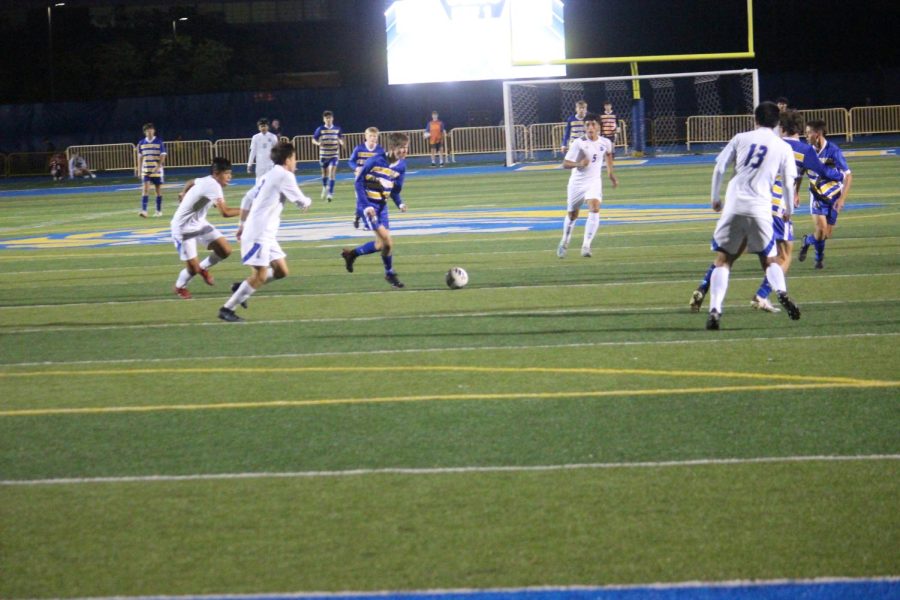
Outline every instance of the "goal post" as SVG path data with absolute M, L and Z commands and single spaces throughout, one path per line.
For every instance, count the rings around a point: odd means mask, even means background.
M 531 132 L 549 125 L 564 125 L 565 119 L 573 113 L 575 100 L 587 100 L 590 112 L 601 113 L 604 101 L 611 100 L 614 112 L 632 137 L 627 144 L 639 149 L 651 144 L 658 150 L 676 146 L 686 141 L 687 117 L 701 115 L 750 115 L 759 101 L 758 69 L 729 70 L 588 78 L 517 80 L 502 81 L 507 166 L 544 157 L 550 158 L 555 155 L 546 143 L 536 145 Z M 639 101 L 634 99 L 635 84 L 641 92 Z M 561 142 L 556 140 L 556 151 Z

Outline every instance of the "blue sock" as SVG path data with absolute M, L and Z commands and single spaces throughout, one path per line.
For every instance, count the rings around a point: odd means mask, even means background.
M 322 179 L 322 183 L 323 187 L 326 187 L 328 184 L 328 179 L 330 179 L 326 176 L 323 176 Z
M 804 246 L 814 245 L 816 240 L 815 241 L 814 235 L 810 234 L 806 234 L 808 235 L 804 236 L 803 243 Z
M 370 254 L 376 252 L 375 243 L 374 241 L 371 241 L 359 247 L 354 250 L 354 251 L 358 256 Z
M 386 256 L 382 255 L 382 260 L 384 264 L 385 269 L 385 273 L 388 274 L 393 273 L 392 262 L 392 255 Z
M 157 211 L 161 211 L 162 204 L 162 200 L 163 200 L 162 196 L 156 196 L 156 209 Z
M 335 179 L 329 179 L 329 194 L 333 194 L 335 183 Z
M 814 240 L 815 254 L 815 260 L 820 263 L 823 260 L 824 256 L 825 245 L 826 241 L 824 240 Z
M 761 298 L 768 298 L 772 291 L 772 287 L 767 278 L 765 276 L 761 285 L 758 290 L 756 295 Z
M 148 196 L 144 194 L 141 198 L 141 201 L 142 211 L 146 212 L 148 205 Z
M 715 268 L 715 263 L 712 263 L 709 267 L 699 285 L 697 288 L 705 294 L 708 290 L 710 285 L 710 281 L 712 273 Z

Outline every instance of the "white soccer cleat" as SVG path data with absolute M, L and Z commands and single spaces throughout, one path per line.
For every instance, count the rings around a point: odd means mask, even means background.
M 324 200 L 326 198 L 328 191 L 327 187 L 323 187 L 320 195 L 320 199 Z
M 592 257 L 592 255 L 591 248 L 587 246 L 583 246 L 581 249 L 581 256 L 584 257 Z
M 754 296 L 754 298 L 751 302 L 751 306 L 753 309 L 771 313 L 777 313 L 781 312 L 781 309 L 775 306 L 766 298 L 762 298 L 758 296 Z
M 154 215 L 154 217 L 161 217 L 163 215 L 162 211 L 156 211 Z
M 146 213 L 148 212 L 143 210 L 139 212 L 139 217 L 143 218 L 147 218 L 148 214 Z
M 567 247 L 563 244 L 561 243 L 558 247 L 556 252 L 557 256 L 557 257 L 561 259 L 566 257 L 567 253 Z

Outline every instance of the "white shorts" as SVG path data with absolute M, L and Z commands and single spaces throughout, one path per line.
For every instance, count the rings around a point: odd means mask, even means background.
M 777 249 L 775 243 L 772 219 L 771 215 L 759 216 L 752 216 L 736 214 L 724 214 L 719 220 L 713 235 L 712 249 L 716 251 L 721 250 L 733 256 L 738 255 L 745 240 L 746 240 L 746 251 L 752 253 L 763 253 L 763 256 L 777 256 Z
M 570 211 L 581 208 L 588 199 L 598 199 L 602 204 L 602 185 L 598 184 L 578 185 L 571 184 L 567 186 L 567 210 Z
M 182 232 L 172 231 L 172 237 L 176 248 L 179 254 L 180 259 L 184 261 L 192 260 L 198 256 L 198 245 L 206 248 L 214 241 L 220 238 L 224 237 L 217 228 L 208 223 L 199 230 L 191 232 Z
M 242 238 L 241 245 L 241 260 L 244 265 L 258 267 L 268 266 L 273 262 L 286 256 L 277 241 L 253 241 Z

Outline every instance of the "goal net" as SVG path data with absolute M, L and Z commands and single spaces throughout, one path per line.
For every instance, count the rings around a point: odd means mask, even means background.
M 652 153 L 674 152 L 684 148 L 687 139 L 687 121 L 689 117 L 704 116 L 749 115 L 759 101 L 757 69 L 737 70 L 594 78 L 542 80 L 516 80 L 503 82 L 506 161 L 508 165 L 530 160 L 551 160 L 558 157 L 567 118 L 574 114 L 576 101 L 586 100 L 590 112 L 603 113 L 603 102 L 610 101 L 619 125 L 614 145 L 627 151 L 633 145 Z M 639 85 L 641 101 L 635 101 L 633 90 L 634 82 Z M 634 123 L 635 115 L 642 115 L 642 123 Z

